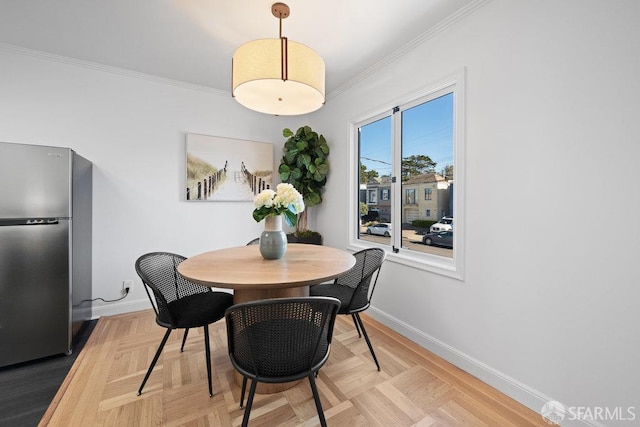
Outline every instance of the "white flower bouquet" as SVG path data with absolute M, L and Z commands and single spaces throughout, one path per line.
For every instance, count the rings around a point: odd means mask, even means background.
M 283 215 L 287 224 L 291 226 L 295 226 L 298 214 L 304 211 L 305 207 L 302 196 L 291 184 L 285 183 L 277 184 L 276 191 L 267 188 L 254 197 L 254 202 L 255 208 L 253 212 L 253 217 L 258 223 L 268 216 L 272 216 Z

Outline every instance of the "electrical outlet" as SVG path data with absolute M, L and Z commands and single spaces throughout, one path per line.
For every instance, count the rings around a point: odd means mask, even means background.
M 126 293 L 130 292 L 133 282 L 132 280 L 124 280 L 122 283 L 122 293 Z

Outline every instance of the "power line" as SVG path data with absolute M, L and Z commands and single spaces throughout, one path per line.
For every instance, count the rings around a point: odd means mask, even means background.
M 359 158 L 371 161 L 385 164 L 390 165 L 391 165 L 391 163 L 379 160 L 366 157 L 362 156 Z

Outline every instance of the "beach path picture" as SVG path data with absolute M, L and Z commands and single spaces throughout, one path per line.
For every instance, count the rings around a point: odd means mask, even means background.
M 187 201 L 253 201 L 254 196 L 264 189 L 272 188 L 273 172 L 273 147 L 271 143 L 259 142 L 196 134 L 186 134 L 186 189 L 185 196 Z

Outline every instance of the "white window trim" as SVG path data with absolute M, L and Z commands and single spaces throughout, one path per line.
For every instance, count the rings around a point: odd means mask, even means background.
M 360 115 L 348 121 L 349 143 L 349 189 L 347 193 L 349 214 L 348 227 L 347 248 L 356 251 L 371 247 L 379 247 L 387 251 L 386 259 L 392 262 L 464 281 L 465 251 L 465 218 L 466 164 L 465 160 L 466 148 L 465 86 L 466 72 L 462 69 L 454 74 L 395 100 L 386 103 L 384 107 Z M 400 105 L 402 111 L 424 102 L 424 98 L 439 92 L 446 91 L 454 86 L 454 180 L 456 184 L 454 193 L 453 208 L 456 225 L 454 240 L 453 259 L 401 249 L 395 254 L 389 246 L 377 244 L 358 239 L 359 213 L 359 190 L 358 149 L 358 127 L 364 122 L 372 122 L 390 115 L 394 107 Z M 402 198 L 401 189 L 400 170 L 395 170 L 391 173 L 398 178 L 396 183 L 392 184 L 390 194 L 394 218 L 401 218 L 401 204 L 397 197 Z M 394 246 L 400 247 L 401 236 L 394 233 Z M 400 130 L 398 125 L 393 131 L 395 139 L 399 137 Z M 393 148 L 400 151 L 400 143 Z

